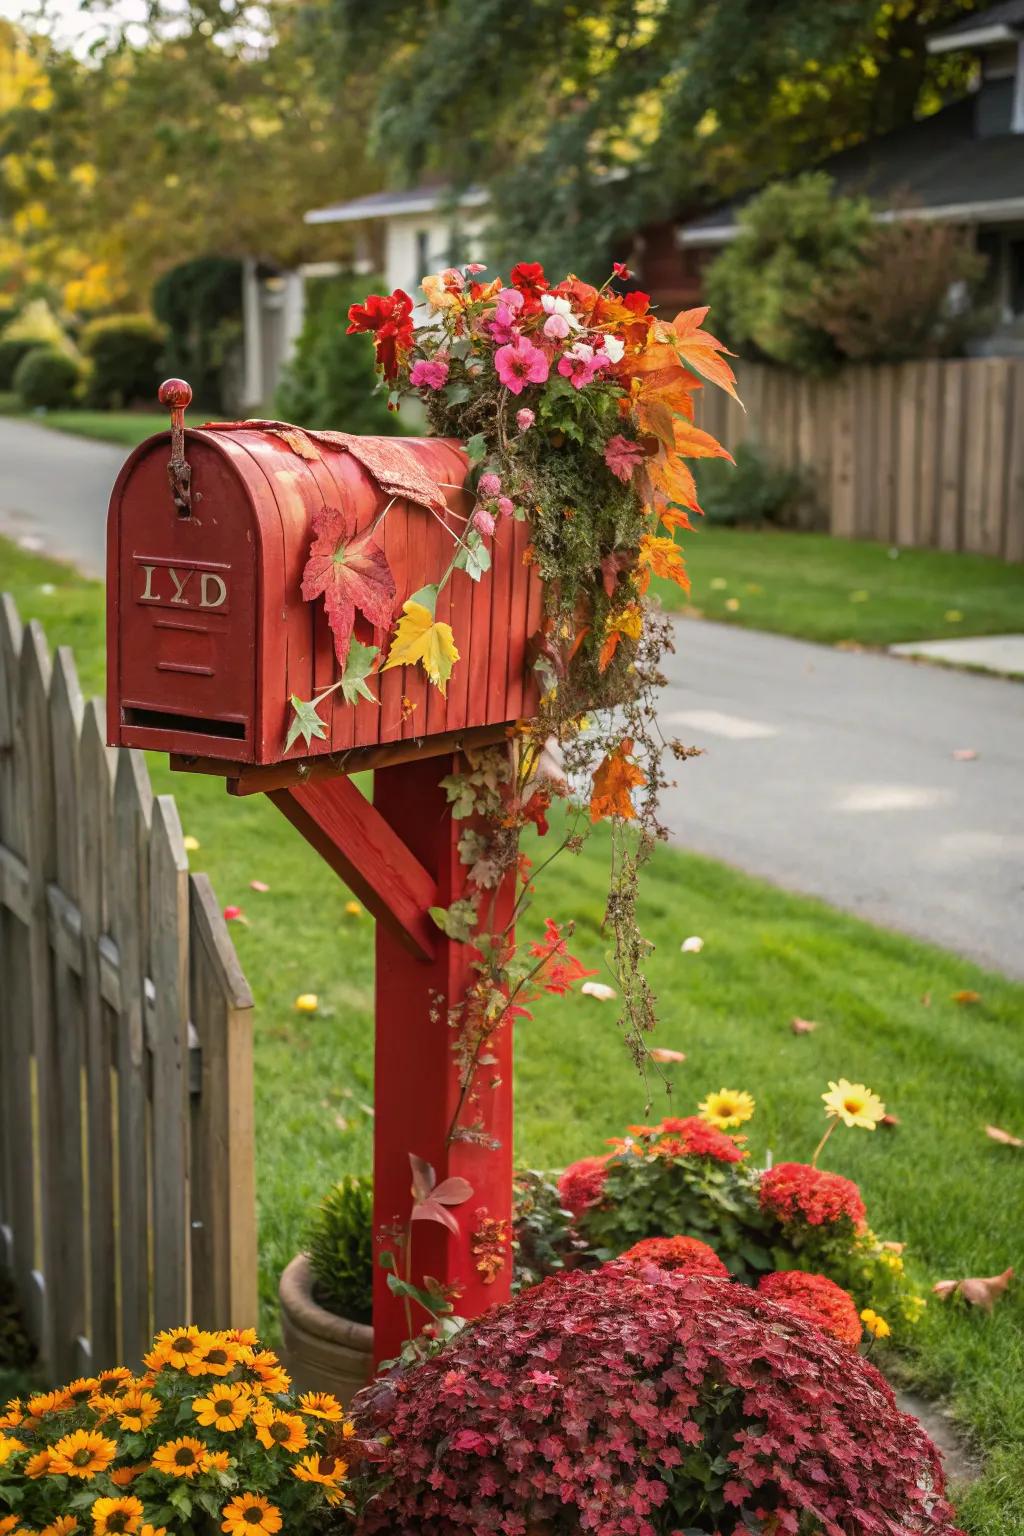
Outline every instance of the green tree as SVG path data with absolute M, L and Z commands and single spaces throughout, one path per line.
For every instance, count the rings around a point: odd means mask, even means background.
M 368 67 L 379 75 L 374 144 L 396 173 L 413 179 L 433 170 L 461 185 L 485 181 L 493 191 L 495 255 L 541 259 L 592 276 L 603 272 L 611 240 L 687 203 L 717 201 L 772 175 L 789 174 L 872 133 L 882 132 L 940 104 L 943 92 L 964 86 L 970 65 L 957 55 L 930 57 L 925 46 L 926 34 L 975 8 L 973 0 L 732 0 L 491 0 L 326 0 L 337 25 L 337 52 L 325 53 L 325 67 L 341 67 L 349 80 L 364 80 Z

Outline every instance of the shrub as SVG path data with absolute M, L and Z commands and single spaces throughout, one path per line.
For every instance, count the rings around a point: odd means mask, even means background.
M 585 1210 L 600 1200 L 605 1186 L 608 1158 L 603 1156 L 594 1156 L 581 1159 L 567 1167 L 558 1178 L 558 1190 L 562 1206 L 576 1218 L 580 1217 Z
M 31 351 L 38 348 L 40 344 L 37 340 L 25 338 L 10 338 L 5 335 L 0 340 L 0 389 L 7 391 L 12 389 L 16 369 L 23 358 Z
M 308 283 L 305 319 L 292 360 L 284 372 L 276 397 L 275 411 L 279 418 L 315 429 L 334 429 L 373 434 L 394 434 L 403 430 L 403 421 L 387 409 L 385 395 L 375 392 L 374 345 L 367 335 L 346 335 L 346 316 L 350 304 L 364 299 L 370 279 L 338 277 Z
M 343 1410 L 330 1394 L 314 1392 L 292 1400 L 287 1376 L 271 1351 L 261 1349 L 252 1329 L 212 1333 L 186 1327 L 159 1333 L 140 1379 L 124 1368 L 109 1369 L 61 1388 L 11 1402 L 0 1418 L 0 1532 L 14 1528 L 56 1532 L 137 1533 L 166 1529 L 167 1536 L 209 1536 L 220 1531 L 253 1533 L 318 1529 L 315 1512 L 342 1502 L 346 1463 L 331 1456 L 330 1447 L 346 1435 Z
M 38 346 L 26 354 L 16 368 L 13 381 L 15 390 L 23 403 L 30 408 L 58 409 L 73 404 L 80 380 L 81 372 L 78 364 L 67 354 L 47 346 Z
M 316 1299 L 329 1310 L 359 1322 L 370 1323 L 372 1308 L 373 1255 L 373 1206 L 372 1181 L 369 1177 L 349 1175 L 338 1182 L 325 1196 L 312 1221 L 307 1240 L 307 1249 L 314 1276 Z
M 43 298 L 33 298 L 23 305 L 17 315 L 7 323 L 4 329 L 4 339 L 29 340 L 37 346 L 43 345 L 71 353 L 72 349 L 66 333 L 47 301 Z
M 190 382 L 196 404 L 213 412 L 225 409 L 225 381 L 232 355 L 236 353 L 241 339 L 242 299 L 242 264 L 237 259 L 217 256 L 203 256 L 183 262 L 163 274 L 153 287 L 152 310 L 166 329 L 166 366 L 168 375 L 182 376 Z
M 809 172 L 788 182 L 769 185 L 742 209 L 737 236 L 706 269 L 706 297 L 727 340 L 740 351 L 753 351 L 778 364 L 813 373 L 824 373 L 838 361 L 838 352 L 832 337 L 806 308 L 808 295 L 856 267 L 862 258 L 862 243 L 871 228 L 872 212 L 868 199 L 836 196 L 831 178 L 821 172 Z
M 164 332 L 150 316 L 139 314 L 106 317 L 94 320 L 84 327 L 79 343 L 91 365 L 87 388 L 87 402 L 100 409 L 115 409 L 141 402 L 154 405 L 160 378 L 160 366 L 164 349 Z
M 563 1205 L 559 1185 L 537 1171 L 520 1171 L 514 1175 L 513 1200 L 514 1286 L 518 1289 L 539 1283 L 544 1276 L 560 1272 L 584 1245 L 572 1229 L 572 1213 Z
M 847 1345 L 856 1348 L 861 1341 L 862 1329 L 857 1307 L 849 1293 L 824 1275 L 799 1271 L 782 1271 L 763 1276 L 757 1285 L 759 1293 L 827 1331 Z
M 727 1268 L 709 1246 L 697 1239 L 685 1236 L 645 1238 L 636 1243 L 621 1256 L 621 1261 L 638 1268 L 649 1264 L 670 1273 L 702 1274 L 726 1278 L 730 1277 Z
M 359 1432 L 378 1435 L 382 1487 L 364 1512 L 361 1531 L 397 1536 L 449 1536 L 452 1531 L 577 1533 L 717 1533 L 909 1536 L 955 1536 L 938 1454 L 916 1420 L 898 1411 L 892 1391 L 876 1368 L 822 1331 L 745 1287 L 709 1277 L 637 1274 L 619 1265 L 594 1273 L 574 1273 L 549 1280 L 465 1328 L 439 1357 L 361 1393 L 352 1407 Z
M 779 1163 L 765 1173 L 760 1180 L 759 1196 L 761 1207 L 786 1225 L 832 1226 L 845 1223 L 848 1231 L 863 1227 L 866 1219 L 866 1210 L 857 1185 L 840 1175 L 798 1163 Z
M 742 444 L 737 448 L 734 465 L 721 460 L 704 460 L 694 466 L 700 504 L 708 522 L 722 526 L 759 525 L 766 522 L 786 527 L 811 525 L 816 517 L 803 476 L 799 472 L 772 464 L 758 448 L 749 444 Z
M 20 1371 L 29 1367 L 35 1360 L 36 1350 L 25 1329 L 23 1316 L 11 1278 L 7 1271 L 0 1267 L 0 1371 Z
M 843 356 L 856 361 L 893 361 L 934 356 L 948 356 L 961 351 L 969 338 L 985 329 L 991 317 L 976 302 L 988 262 L 974 250 L 970 233 L 955 226 L 913 216 L 871 228 L 859 245 L 857 262 L 848 269 L 818 280 L 802 311 L 807 322 L 822 328 Z

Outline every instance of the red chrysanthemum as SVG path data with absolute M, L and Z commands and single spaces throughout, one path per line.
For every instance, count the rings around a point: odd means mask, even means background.
M 862 1326 L 855 1302 L 848 1292 L 824 1275 L 799 1271 L 782 1271 L 763 1276 L 758 1283 L 758 1292 L 772 1301 L 801 1317 L 822 1327 L 842 1342 L 855 1348 L 862 1338 Z
M 729 1271 L 713 1249 L 698 1239 L 687 1236 L 667 1237 L 653 1237 L 640 1240 L 621 1255 L 621 1259 L 637 1266 L 651 1264 L 668 1272 L 680 1272 L 684 1274 L 701 1274 L 728 1279 Z
M 370 294 L 363 304 L 351 304 L 348 313 L 349 323 L 346 334 L 365 332 L 373 334 L 377 362 L 387 380 L 394 380 L 398 375 L 400 366 L 412 345 L 413 329 L 411 318 L 413 300 L 402 289 L 396 289 L 390 296 Z
M 691 1156 L 708 1158 L 725 1163 L 738 1163 L 747 1155 L 734 1139 L 696 1116 L 679 1119 L 673 1118 L 662 1121 L 659 1129 L 665 1136 L 651 1148 L 654 1154 L 665 1157 Z
M 803 1222 L 813 1226 L 831 1225 L 848 1219 L 858 1230 L 866 1221 L 866 1210 L 857 1185 L 845 1177 L 798 1163 L 782 1163 L 767 1171 L 762 1177 L 759 1191 L 761 1208 L 784 1223 Z
M 602 1197 L 607 1174 L 606 1157 L 592 1156 L 582 1159 L 568 1166 L 561 1175 L 558 1182 L 559 1195 L 562 1206 L 576 1218 L 585 1210 L 597 1203 Z

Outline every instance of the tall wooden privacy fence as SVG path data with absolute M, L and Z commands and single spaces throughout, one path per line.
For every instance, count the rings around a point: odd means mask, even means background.
M 719 390 L 700 390 L 697 419 L 733 451 L 742 441 L 756 443 L 775 464 L 805 471 L 833 535 L 989 555 L 1016 561 L 1024 559 L 1024 359 L 989 358 L 960 360 L 928 360 L 888 366 L 848 366 L 835 378 L 819 381 L 759 364 L 741 363 L 737 372 L 746 414 Z
M 153 1331 L 194 1317 L 208 1327 L 254 1324 L 256 1305 L 251 1026 L 252 999 L 206 876 L 190 875 L 174 798 L 153 796 L 142 754 L 107 749 L 102 703 L 83 700 L 70 651 L 61 648 L 51 662 L 41 627 L 21 624 L 12 599 L 0 597 L 0 1260 L 10 1268 L 48 1372 L 61 1379 L 123 1361 L 136 1365 Z

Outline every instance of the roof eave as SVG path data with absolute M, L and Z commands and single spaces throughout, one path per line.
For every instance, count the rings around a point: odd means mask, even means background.
M 1010 198 L 985 200 L 968 203 L 950 204 L 878 210 L 873 217 L 878 222 L 892 222 L 904 219 L 932 219 L 939 222 L 990 223 L 1024 218 L 1024 196 Z M 683 228 L 676 231 L 676 245 L 686 248 L 699 248 L 725 246 L 739 234 L 739 226 L 734 223 L 700 228 Z
M 1002 24 L 995 24 L 957 33 L 940 33 L 928 38 L 926 42 L 927 51 L 932 54 L 993 46 L 1007 42 L 1021 42 L 1021 33 L 1015 28 Z
M 447 199 L 435 196 L 425 196 L 419 199 L 377 204 L 371 208 L 361 206 L 358 200 L 351 203 L 307 211 L 304 215 L 304 223 L 312 224 L 367 222 L 383 218 L 436 212 L 446 206 Z M 469 209 L 481 207 L 489 201 L 489 193 L 484 189 L 460 195 L 455 205 L 458 209 Z

